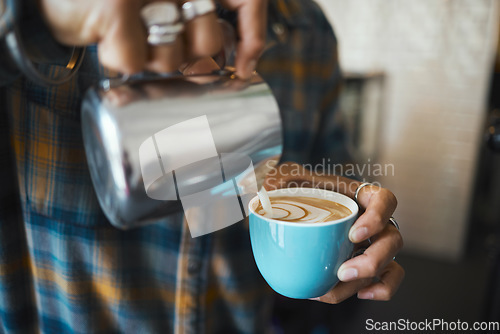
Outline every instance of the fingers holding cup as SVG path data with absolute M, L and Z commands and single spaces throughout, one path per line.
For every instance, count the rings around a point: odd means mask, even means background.
M 350 282 L 340 282 L 332 289 L 322 296 L 314 298 L 310 298 L 310 300 L 320 301 L 321 302 L 331 304 L 337 304 L 342 302 L 369 286 L 373 281 L 370 279 L 360 279 Z
M 393 261 L 394 256 L 400 251 L 403 246 L 403 240 L 401 235 L 397 229 L 392 225 L 387 225 L 383 231 L 372 238 L 370 246 L 365 250 L 363 254 L 356 256 L 342 264 L 339 269 L 337 274 L 340 280 L 344 282 L 348 282 L 362 278 L 371 278 L 379 276 L 386 266 Z
M 393 261 L 385 266 L 383 270 L 375 281 L 370 278 L 361 278 L 353 281 L 345 282 L 340 282 L 332 289 L 323 296 L 310 299 L 326 303 L 333 304 L 337 304 L 357 294 L 358 299 L 364 299 L 384 301 L 390 300 L 394 295 L 403 281 L 405 274 L 404 269 L 397 263 Z
M 383 301 L 387 301 L 391 299 L 398 289 L 403 280 L 405 275 L 405 271 L 402 266 L 397 263 L 393 261 L 387 265 L 381 273 L 378 281 L 371 284 L 358 291 L 357 295 L 359 299 L 367 299 Z
M 364 187 L 359 191 L 359 195 L 356 199 L 361 208 L 365 209 L 364 213 L 360 216 L 351 229 L 349 235 L 351 242 L 358 243 L 371 237 L 384 230 L 388 222 L 395 210 L 397 205 L 397 200 L 393 193 L 387 189 L 372 185 Z

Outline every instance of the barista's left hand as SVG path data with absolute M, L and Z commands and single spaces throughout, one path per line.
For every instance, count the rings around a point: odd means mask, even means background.
M 322 302 L 335 304 L 341 302 L 355 294 L 361 299 L 384 300 L 389 300 L 397 290 L 405 275 L 404 269 L 393 259 L 402 247 L 403 243 L 402 237 L 397 228 L 388 222 L 397 205 L 397 200 L 393 193 L 386 189 L 373 186 L 365 186 L 358 193 L 358 203 L 363 213 L 355 222 L 349 232 L 349 237 L 352 242 L 358 244 L 365 242 L 370 239 L 371 243 L 362 254 L 343 263 L 337 273 L 340 281 L 332 290 L 317 299 Z M 328 175 L 318 175 L 294 163 L 282 163 L 269 173 L 264 184 L 267 190 L 295 186 L 324 188 L 342 193 L 352 198 L 360 182 L 343 177 Z

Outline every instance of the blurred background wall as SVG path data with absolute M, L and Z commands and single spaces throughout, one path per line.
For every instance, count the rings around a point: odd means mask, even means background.
M 356 142 L 358 163 L 376 163 L 393 165 L 393 171 L 382 176 L 366 175 L 367 180 L 378 181 L 397 195 L 400 204 L 394 216 L 400 221 L 405 240 L 405 251 L 442 259 L 459 260 L 464 252 L 478 155 L 485 126 L 487 96 L 497 43 L 500 12 L 500 0 L 423 0 L 413 1 L 391 0 L 318 0 L 333 25 L 338 38 L 341 63 L 347 78 L 367 83 L 361 101 L 365 104 L 364 115 L 352 118 L 352 102 L 361 100 L 355 97 L 350 100 L 348 92 L 343 104 L 347 106 L 347 122 L 358 124 Z

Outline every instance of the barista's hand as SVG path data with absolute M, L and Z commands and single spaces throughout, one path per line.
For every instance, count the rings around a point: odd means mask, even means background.
M 130 74 L 146 70 L 165 72 L 177 70 L 181 64 L 200 58 L 213 56 L 222 48 L 222 32 L 215 13 L 205 14 L 185 23 L 185 30 L 172 45 L 153 46 L 147 45 L 147 32 L 140 16 L 140 9 L 152 0 L 113 0 L 109 1 L 95 0 L 84 1 L 64 0 L 39 0 L 42 13 L 55 38 L 63 44 L 78 45 L 98 44 L 99 59 L 105 67 L 123 73 Z M 266 0 L 224 0 L 223 5 L 238 12 L 240 41 L 237 48 L 238 53 L 236 63 L 238 76 L 248 77 L 253 70 L 264 44 Z M 170 0 L 180 6 L 186 0 Z
M 357 244 L 365 242 L 370 238 L 371 243 L 362 254 L 343 263 L 337 274 L 342 281 L 326 294 L 316 300 L 328 303 L 339 303 L 357 293 L 359 299 L 389 300 L 397 290 L 404 277 L 404 270 L 393 258 L 403 246 L 402 236 L 396 228 L 388 222 L 397 205 L 397 201 L 395 197 L 389 190 L 373 186 L 366 186 L 361 189 L 358 195 L 358 203 L 364 212 L 355 222 L 349 232 L 349 237 L 352 242 Z M 296 163 L 282 163 L 268 174 L 265 184 L 267 191 L 279 188 L 301 186 L 323 188 L 339 192 L 354 198 L 354 193 L 360 182 L 343 177 L 318 175 L 305 169 Z

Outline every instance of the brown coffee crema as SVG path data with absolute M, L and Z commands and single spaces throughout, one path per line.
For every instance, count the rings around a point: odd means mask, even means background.
M 271 218 L 275 219 L 288 222 L 307 223 L 318 223 L 332 221 L 344 218 L 352 214 L 351 210 L 339 203 L 325 199 L 301 196 L 294 197 L 290 196 L 279 196 L 270 198 L 274 216 Z M 270 215 L 264 211 L 260 202 L 258 202 L 258 206 L 255 210 L 256 213 L 265 217 L 270 217 Z

